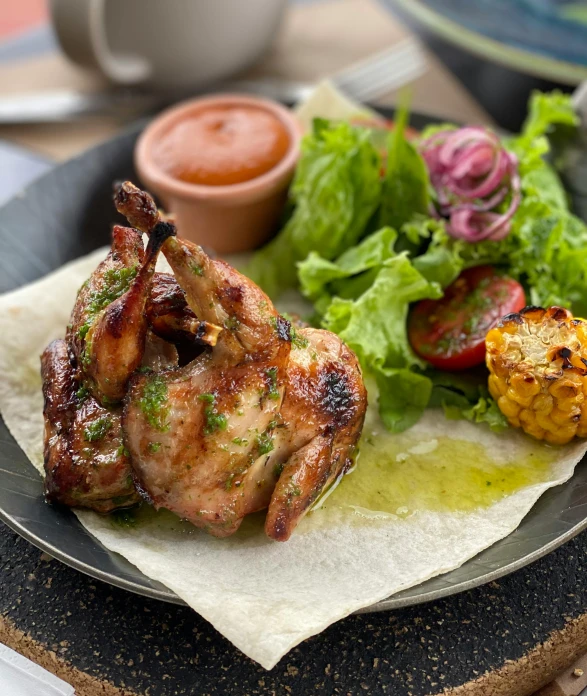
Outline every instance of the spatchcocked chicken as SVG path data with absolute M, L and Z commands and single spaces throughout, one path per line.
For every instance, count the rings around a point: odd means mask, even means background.
M 106 512 L 135 505 L 142 497 L 157 508 L 166 508 L 218 537 L 234 534 L 247 514 L 267 508 L 265 531 L 270 538 L 287 541 L 300 519 L 327 488 L 350 468 L 366 411 L 366 393 L 356 357 L 332 332 L 293 325 L 279 314 L 268 297 L 256 285 L 225 262 L 208 256 L 201 247 L 178 238 L 173 223 L 160 215 L 151 197 L 126 181 L 115 193 L 115 205 L 133 227 L 114 226 L 111 252 L 79 291 L 65 339 L 52 342 L 41 356 L 44 395 L 46 492 L 50 500 Z M 154 272 L 158 253 L 163 253 L 174 275 Z M 145 250 L 141 233 L 149 235 Z

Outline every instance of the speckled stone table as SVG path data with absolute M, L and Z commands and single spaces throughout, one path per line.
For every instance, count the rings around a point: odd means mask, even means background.
M 452 695 L 525 696 L 540 688 L 587 650 L 587 533 L 580 536 L 544 559 L 502 580 L 452 598 L 391 613 L 368 614 L 349 617 L 300 645 L 269 672 L 247 659 L 191 609 L 146 599 L 95 581 L 46 556 L 0 524 L 0 640 L 74 685 L 78 696 L 138 694 L 142 696 L 227 696 L 297 694 L 391 694 L 395 696 L 421 696 L 441 693 L 447 688 Z

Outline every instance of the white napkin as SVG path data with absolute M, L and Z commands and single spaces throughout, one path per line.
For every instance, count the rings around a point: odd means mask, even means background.
M 49 672 L 6 646 L 0 643 L 0 694 L 15 696 L 74 696 L 74 688 Z

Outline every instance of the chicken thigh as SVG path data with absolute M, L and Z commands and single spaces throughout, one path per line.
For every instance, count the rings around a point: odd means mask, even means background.
M 133 483 L 128 453 L 123 443 L 121 420 L 121 408 L 103 408 L 85 388 L 79 386 L 66 342 L 60 339 L 53 342 L 45 349 L 41 359 L 41 371 L 43 382 L 45 429 L 44 443 L 45 491 L 48 500 L 74 507 L 87 507 L 102 513 L 134 505 L 140 500 Z

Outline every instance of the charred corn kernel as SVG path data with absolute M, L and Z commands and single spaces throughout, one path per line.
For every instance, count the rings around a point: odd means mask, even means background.
M 554 406 L 554 401 L 553 397 L 549 394 L 540 393 L 536 397 L 533 402 L 533 407 L 537 412 L 542 414 L 547 415 L 551 412 Z
M 489 376 L 488 386 L 491 395 L 496 401 L 500 396 L 505 395 L 508 389 L 506 382 L 504 380 L 500 380 L 496 375 L 493 374 Z
M 553 444 L 564 444 L 576 437 L 587 437 L 587 321 L 575 319 L 569 311 L 558 307 L 548 308 L 528 307 L 519 313 L 505 316 L 497 326 L 488 332 L 486 339 L 486 361 L 490 374 L 487 387 L 503 413 L 513 427 L 520 427 L 528 434 Z
M 519 416 L 521 408 L 518 404 L 510 400 L 505 396 L 497 398 L 499 407 L 507 418 L 515 418 Z

